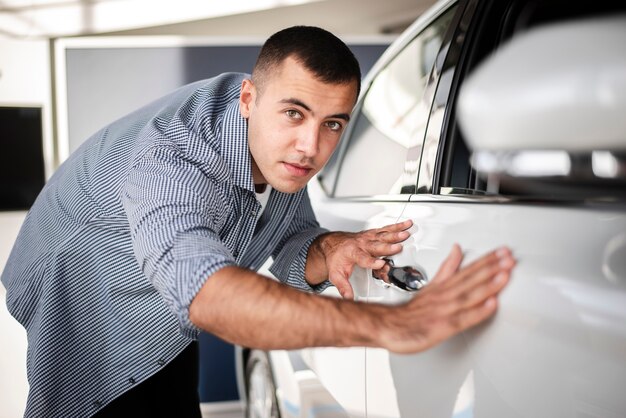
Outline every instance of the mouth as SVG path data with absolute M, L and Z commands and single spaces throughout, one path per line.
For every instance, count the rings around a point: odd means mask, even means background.
M 301 165 L 293 163 L 283 162 L 283 164 L 287 171 L 292 175 L 299 177 L 305 177 L 309 175 L 313 169 L 312 167 L 304 165 Z

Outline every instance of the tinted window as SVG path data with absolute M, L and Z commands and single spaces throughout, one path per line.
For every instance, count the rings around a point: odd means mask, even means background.
M 362 103 L 360 110 L 355 119 L 348 146 L 341 165 L 335 190 L 335 196 L 341 197 L 398 194 L 406 191 L 411 192 L 415 182 L 414 174 L 415 170 L 405 164 L 409 150 L 419 155 L 430 109 L 430 102 L 423 100 L 423 94 L 433 65 L 454 12 L 453 8 L 445 13 L 424 30 L 393 59 L 375 78 Z
M 454 119 L 455 108 L 451 108 L 451 123 L 447 129 L 447 136 L 441 165 L 440 192 L 447 194 L 493 194 L 535 197 L 554 199 L 585 198 L 597 196 L 625 196 L 626 156 L 622 153 L 613 153 L 596 151 L 588 155 L 568 155 L 565 151 L 535 152 L 523 152 L 510 156 L 507 165 L 507 176 L 491 176 L 475 171 L 470 164 L 472 155 Z M 623 13 L 626 9 L 626 4 L 621 2 L 598 2 L 573 4 L 559 0 L 523 1 L 514 0 L 509 2 L 501 1 L 491 3 L 472 24 L 475 33 L 462 72 L 467 74 L 505 41 L 533 27 L 558 21 Z M 439 87 L 458 90 L 463 81 L 455 85 Z M 468 33 L 468 38 L 472 38 L 472 33 Z

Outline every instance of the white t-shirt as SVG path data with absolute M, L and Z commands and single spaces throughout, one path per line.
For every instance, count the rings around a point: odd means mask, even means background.
M 262 193 L 256 193 L 256 197 L 257 201 L 261 204 L 261 209 L 257 214 L 257 220 L 260 218 L 267 204 L 271 191 L 271 186 L 268 184 L 265 189 Z

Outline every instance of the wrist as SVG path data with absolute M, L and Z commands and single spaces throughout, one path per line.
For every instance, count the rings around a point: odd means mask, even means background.
M 397 325 L 392 321 L 399 307 L 375 303 L 353 302 L 361 306 L 360 314 L 351 321 L 351 327 L 356 333 L 355 338 L 361 341 L 362 346 L 388 349 L 393 346 L 393 340 L 396 333 Z
M 311 244 L 308 251 L 307 258 L 307 262 L 305 272 L 305 278 L 308 283 L 313 286 L 321 283 L 328 279 L 328 259 L 337 249 L 349 233 L 341 232 L 328 232 L 318 236 Z
M 326 234 L 319 235 L 311 244 L 308 249 L 305 270 L 305 278 L 308 284 L 312 286 L 318 285 L 328 278 L 328 272 L 326 268 L 326 257 L 323 249 L 325 238 L 329 233 L 324 233 Z

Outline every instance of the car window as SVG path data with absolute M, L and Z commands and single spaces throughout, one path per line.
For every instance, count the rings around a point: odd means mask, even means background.
M 334 194 L 337 197 L 366 196 L 411 193 L 415 184 L 415 176 L 404 174 L 417 172 L 406 168 L 405 163 L 409 150 L 419 156 L 431 103 L 423 100 L 425 87 L 436 57 L 442 44 L 444 35 L 449 26 L 456 7 L 452 7 L 414 38 L 374 79 L 357 113 L 346 150 L 341 163 Z
M 471 45 L 465 55 L 459 55 L 459 62 L 448 65 L 452 67 L 457 65 L 463 67 L 455 80 L 451 79 L 447 86 L 441 81 L 439 89 L 451 89 L 449 103 L 453 104 L 447 111 L 449 124 L 440 131 L 446 133 L 444 143 L 439 146 L 440 150 L 437 181 L 433 190 L 443 194 L 523 196 L 556 199 L 585 198 L 600 194 L 612 196 L 624 195 L 625 176 L 620 178 L 619 170 L 610 167 L 624 167 L 624 155 L 599 150 L 588 155 L 570 155 L 562 151 L 521 153 L 510 160 L 510 176 L 491 176 L 475 171 L 471 166 L 472 155 L 456 123 L 454 101 L 463 77 L 504 42 L 533 27 L 553 22 L 590 16 L 608 15 L 626 10 L 626 4 L 618 2 L 596 2 L 571 6 L 571 4 L 560 0 L 522 1 L 512 1 L 492 2 L 492 7 L 480 15 L 481 21 L 473 23 L 475 33 L 463 34 Z

